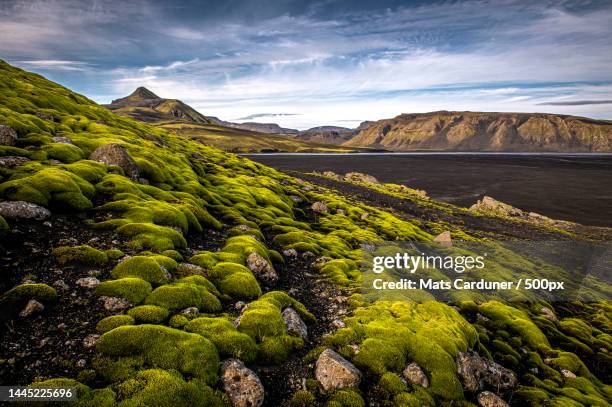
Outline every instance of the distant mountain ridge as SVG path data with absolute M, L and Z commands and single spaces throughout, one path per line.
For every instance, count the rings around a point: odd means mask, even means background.
M 126 97 L 114 100 L 109 104 L 105 106 L 119 114 L 146 122 L 156 122 L 166 120 L 182 120 L 194 123 L 210 124 L 214 123 L 213 119 L 203 115 L 188 105 L 177 99 L 169 99 L 161 98 L 151 91 L 143 87 L 139 87 L 132 93 Z
M 391 119 L 380 120 L 375 122 L 365 122 L 356 129 L 351 138 L 341 145 L 380 148 L 395 151 L 428 150 L 471 151 L 558 152 L 612 152 L 612 122 L 581 117 L 539 113 L 497 113 L 475 112 L 439 111 L 426 113 L 403 114 Z

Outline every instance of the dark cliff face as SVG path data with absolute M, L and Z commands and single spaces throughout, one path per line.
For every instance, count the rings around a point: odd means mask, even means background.
M 419 114 L 404 114 L 391 119 L 368 123 L 359 127 L 352 138 L 343 145 L 383 148 L 396 151 L 423 150 L 492 151 L 608 152 L 612 150 L 612 122 L 594 120 L 580 117 L 533 113 L 491 113 L 469 112 L 449 112 L 445 111 Z

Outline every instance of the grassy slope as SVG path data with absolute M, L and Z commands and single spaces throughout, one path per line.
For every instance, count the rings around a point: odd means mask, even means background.
M 353 152 L 362 150 L 357 148 L 336 146 L 319 143 L 302 141 L 283 136 L 261 133 L 215 125 L 207 125 L 179 122 L 159 122 L 156 126 L 172 131 L 196 141 L 220 149 L 237 153 L 256 152 Z
M 217 382 L 219 360 L 232 355 L 260 365 L 277 364 L 303 345 L 299 339 L 287 336 L 280 321 L 280 310 L 291 304 L 307 321 L 312 319 L 307 309 L 283 292 L 264 293 L 245 264 L 245 255 L 254 251 L 278 265 L 283 259 L 274 249 L 294 249 L 331 257 L 320 270 L 322 276 L 339 285 L 358 288 L 360 275 L 357 269 L 361 241 L 432 239 L 417 223 L 404 221 L 387 212 L 336 195 L 323 188 L 314 188 L 272 169 L 175 134 L 116 115 L 86 99 L 40 77 L 0 63 L 0 124 L 12 126 L 19 134 L 17 147 L 0 147 L 0 154 L 28 157 L 31 161 L 14 169 L 0 168 L 0 198 L 11 200 L 26 200 L 57 210 L 85 213 L 92 228 L 111 229 L 128 244 L 132 254 L 140 254 L 130 267 L 116 267 L 105 289 L 130 294 L 135 305 L 141 301 L 159 308 L 140 309 L 130 313 L 153 323 L 133 326 L 131 318 L 105 322 L 103 335 L 96 348 L 99 354 L 95 378 L 79 388 L 82 405 L 109 405 L 121 401 L 142 405 L 154 401 L 176 405 L 223 404 Z M 522 386 L 512 399 L 527 405 L 551 400 L 552 405 L 604 405 L 612 393 L 580 360 L 588 352 L 606 361 L 611 350 L 609 303 L 572 305 L 582 320 L 566 318 L 555 324 L 539 316 L 539 304 L 516 307 L 495 302 L 462 302 L 460 312 L 443 303 L 379 302 L 368 305 L 356 293 L 352 298 L 353 313 L 346 318 L 347 326 L 325 339 L 326 346 L 333 347 L 372 376 L 369 386 L 381 379 L 380 396 L 393 406 L 453 403 L 466 406 L 453 359 L 460 350 L 475 349 L 518 371 Z M 204 234 L 209 229 L 222 229 L 228 238 L 219 251 L 199 253 L 188 260 L 203 267 L 206 275 L 169 280 L 154 263 L 173 271 L 177 266 L 169 256 L 186 255 L 186 239 Z M 117 168 L 86 160 L 96 147 L 112 142 L 123 144 L 141 168 L 148 185 L 129 180 Z M 431 388 L 383 385 L 393 381 L 389 373 L 398 371 L 415 359 L 430 377 Z M 220 309 L 219 301 L 252 301 L 237 330 Z M 173 314 L 190 303 L 196 305 L 211 318 L 188 321 L 174 315 L 165 323 L 159 315 Z M 324 395 L 311 388 L 321 401 L 333 397 L 335 405 L 360 405 L 357 393 Z M 309 202 L 325 200 L 331 211 L 310 222 Z M 562 366 L 580 375 L 577 379 L 564 379 L 558 371 Z M 75 146 L 52 142 L 52 136 L 70 137 Z M 75 384 L 69 379 L 57 379 L 42 384 Z M 54 121 L 37 118 L 36 111 L 53 115 Z M 488 317 L 487 323 L 472 317 L 478 312 Z M 34 290 L 26 286 L 15 295 Z M 360 345 L 360 352 L 355 355 L 352 345 Z M 297 205 L 292 197 L 297 197 L 305 204 Z

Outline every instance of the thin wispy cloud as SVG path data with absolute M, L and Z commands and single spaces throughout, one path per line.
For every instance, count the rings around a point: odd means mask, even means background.
M 262 118 L 274 118 L 279 117 L 294 116 L 298 116 L 301 114 L 295 113 L 259 113 L 257 114 L 253 114 L 246 116 L 238 118 L 235 120 L 241 121 L 246 120 L 250 120 Z
M 539 103 L 538 105 L 561 106 L 574 106 L 593 105 L 608 104 L 612 104 L 612 100 L 576 100 L 572 101 L 549 102 Z
M 8 1 L 0 3 L 0 56 L 27 69 L 38 71 L 103 103 L 124 95 L 137 86 L 147 86 L 163 97 L 182 99 L 204 113 L 224 118 L 273 119 L 285 127 L 304 128 L 337 122 L 348 115 L 364 120 L 384 118 L 406 112 L 436 110 L 545 111 L 605 118 L 612 116 L 608 103 L 569 104 L 570 100 L 585 101 L 610 100 L 612 84 L 612 23 L 612 3 L 553 0 L 544 3 L 515 0 L 485 1 L 467 0 L 451 2 L 369 1 L 240 1 L 203 6 L 188 0 L 176 5 L 161 1 L 107 2 L 58 1 Z M 283 112 L 297 110 L 301 115 L 257 116 L 261 112 Z M 43 61 L 63 61 L 68 63 L 54 65 Z

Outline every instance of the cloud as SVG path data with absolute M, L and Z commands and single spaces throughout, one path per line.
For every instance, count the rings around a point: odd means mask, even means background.
M 89 71 L 93 69 L 92 65 L 86 62 L 82 61 L 58 60 L 19 60 L 10 62 L 24 66 L 47 70 L 79 71 Z
M 612 104 L 612 100 L 575 100 L 571 101 L 548 102 L 538 103 L 538 105 L 559 106 L 574 106 L 591 105 L 608 104 Z
M 294 116 L 298 116 L 301 114 L 295 113 L 262 113 L 258 114 L 253 114 L 243 117 L 235 119 L 236 120 L 250 120 L 267 117 L 271 117 L 269 118 L 276 117 Z
M 571 100 L 586 101 L 609 100 L 612 84 L 612 25 L 612 7 L 609 3 L 556 0 L 541 3 L 524 0 L 429 2 L 417 4 L 387 0 L 354 2 L 345 0 L 331 2 L 253 1 L 219 2 L 202 7 L 188 1 L 173 5 L 163 1 L 99 2 L 65 1 L 4 1 L 0 5 L 0 55 L 30 70 L 53 73 L 53 78 L 104 103 L 127 94 L 137 86 L 147 86 L 164 97 L 181 99 L 203 112 L 223 118 L 247 117 L 251 120 L 274 117 L 285 127 L 311 127 L 344 117 L 383 118 L 404 112 L 448 109 L 537 111 L 549 109 L 563 113 L 603 117 L 611 115 L 607 104 L 569 104 Z M 302 113 L 297 115 L 251 117 L 254 112 L 284 112 L 294 110 Z

